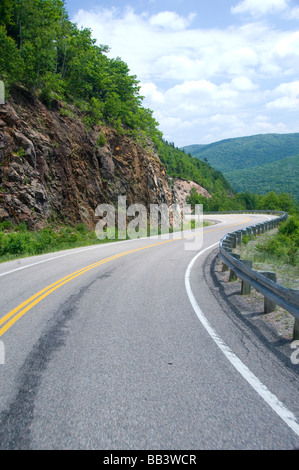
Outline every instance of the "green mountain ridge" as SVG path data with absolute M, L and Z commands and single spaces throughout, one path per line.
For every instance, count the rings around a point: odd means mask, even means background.
M 79 27 L 69 19 L 64 0 L 8 0 L 0 2 L 0 79 L 5 84 L 5 103 L 0 106 L 0 221 L 25 222 L 36 229 L 51 220 L 69 222 L 79 221 L 91 229 L 96 206 L 101 203 L 115 203 L 117 194 L 127 193 L 128 200 L 148 206 L 155 201 L 171 203 L 175 200 L 175 179 L 193 181 L 204 188 L 212 196 L 220 194 L 222 199 L 232 196 L 232 188 L 221 173 L 205 162 L 186 153 L 165 141 L 151 110 L 142 106 L 144 97 L 140 95 L 140 82 L 121 58 L 112 59 L 107 56 L 109 46 L 97 45 L 90 29 Z
M 226 139 L 210 144 L 204 145 L 191 145 L 183 147 L 184 151 L 199 159 L 207 162 L 214 168 L 222 173 L 231 185 L 234 191 L 239 192 L 248 192 L 259 194 L 265 194 L 269 191 L 287 192 L 299 200 L 298 183 L 299 161 L 299 133 L 290 133 L 288 134 L 262 134 L 246 137 Z
M 234 170 L 257 166 L 275 161 L 288 156 L 292 156 L 297 154 L 299 149 L 299 133 L 288 134 L 262 134 L 237 138 L 232 138 L 205 145 L 192 145 L 183 147 L 184 150 L 194 156 L 203 160 L 207 159 L 211 166 L 222 172 L 226 173 L 234 169 Z
M 298 185 L 299 177 L 299 154 L 297 154 L 259 167 L 255 167 L 231 172 L 226 175 L 236 192 L 251 192 L 254 185 L 254 192 L 258 194 L 264 194 L 270 191 L 274 191 L 277 193 L 284 192 L 291 193 L 296 200 L 299 201 L 299 189 Z

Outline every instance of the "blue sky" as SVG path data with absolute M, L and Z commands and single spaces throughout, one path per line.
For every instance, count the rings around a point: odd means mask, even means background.
M 170 0 L 111 0 L 107 1 L 91 0 L 67 0 L 66 6 L 70 19 L 80 27 L 89 27 L 97 41 L 110 47 L 109 57 L 121 57 L 128 65 L 132 75 L 136 75 L 141 85 L 141 94 L 145 97 L 143 105 L 153 110 L 165 138 L 178 146 L 208 143 L 227 138 L 273 132 L 278 133 L 299 132 L 299 0 Z

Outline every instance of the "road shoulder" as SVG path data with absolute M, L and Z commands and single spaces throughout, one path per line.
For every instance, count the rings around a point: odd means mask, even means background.
M 299 375 L 299 364 L 292 364 L 291 357 L 293 350 L 291 347 L 292 341 L 292 330 L 288 324 L 283 322 L 289 320 L 287 312 L 278 312 L 279 309 L 272 313 L 268 314 L 263 313 L 264 302 L 263 296 L 253 290 L 251 296 L 241 296 L 241 281 L 238 279 L 234 281 L 229 281 L 229 271 L 222 271 L 223 262 L 218 255 L 218 251 L 214 250 L 206 259 L 204 267 L 204 274 L 205 280 L 212 293 L 221 305 L 225 314 L 247 327 L 252 333 L 258 339 L 289 369 Z M 281 314 L 281 321 L 276 321 L 274 317 Z

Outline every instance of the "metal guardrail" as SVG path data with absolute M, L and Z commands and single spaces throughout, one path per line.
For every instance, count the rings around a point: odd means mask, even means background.
M 288 216 L 286 212 L 272 211 L 248 211 L 245 213 L 265 213 L 277 215 L 277 218 L 254 225 L 228 234 L 223 237 L 220 242 L 220 256 L 224 264 L 230 268 L 235 274 L 239 278 L 243 281 L 248 283 L 255 289 L 261 293 L 265 298 L 287 310 L 295 319 L 296 329 L 298 328 L 299 314 L 299 290 L 291 289 L 286 288 L 271 280 L 261 273 L 252 269 L 241 260 L 237 259 L 232 252 L 233 248 L 242 241 L 242 235 L 259 234 L 276 227 L 280 223 L 286 220 Z M 241 213 L 239 212 L 230 212 L 233 213 Z
M 206 212 L 205 210 L 204 214 L 208 215 L 221 214 L 265 214 L 276 215 L 280 215 L 279 220 L 280 220 L 283 216 L 285 221 L 288 216 L 289 215 L 285 212 L 273 210 L 243 210 L 241 211 L 226 211 L 218 212 L 220 211 L 214 212 Z

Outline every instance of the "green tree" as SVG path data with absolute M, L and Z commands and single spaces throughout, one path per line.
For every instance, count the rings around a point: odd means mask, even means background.
M 279 194 L 279 198 L 280 210 L 288 212 L 290 214 L 294 214 L 299 211 L 299 204 L 294 200 L 292 196 L 284 192 Z
M 270 191 L 269 193 L 261 197 L 261 198 L 258 205 L 258 209 L 263 210 L 280 210 L 280 203 L 278 195 L 273 191 Z
M 0 7 L 0 26 L 5 26 L 6 28 L 11 27 L 14 23 L 14 4 L 13 0 L 1 0 Z
M 155 139 L 160 135 L 151 111 L 142 108 L 143 97 L 139 94 L 140 86 L 136 76 L 130 74 L 127 64 L 119 58 L 107 59 L 108 46 L 97 45 L 88 28 L 79 29 L 76 25 L 70 22 L 62 0 L 1 0 L 0 37 L 0 74 L 10 83 L 20 83 L 31 91 L 37 93 L 47 106 L 51 106 L 53 97 L 66 100 L 70 103 L 78 104 L 86 114 L 85 122 L 91 125 L 96 124 L 103 119 L 115 127 L 121 132 L 129 132 L 136 137 L 143 133 Z
M 6 28 L 5 26 L 0 26 L 0 76 L 2 80 L 4 80 L 7 87 L 12 84 L 18 82 L 22 78 L 24 66 L 23 60 L 21 58 L 17 46 L 15 42 L 12 38 L 7 35 Z
M 22 21 L 22 36 L 20 49 L 20 53 L 24 60 L 25 66 L 25 82 L 28 87 L 34 90 L 40 87 L 43 77 L 49 72 L 54 74 L 57 60 L 57 49 L 56 45 L 57 37 L 60 26 L 60 20 L 64 13 L 64 3 L 60 0 L 28 0 L 23 4 Z

